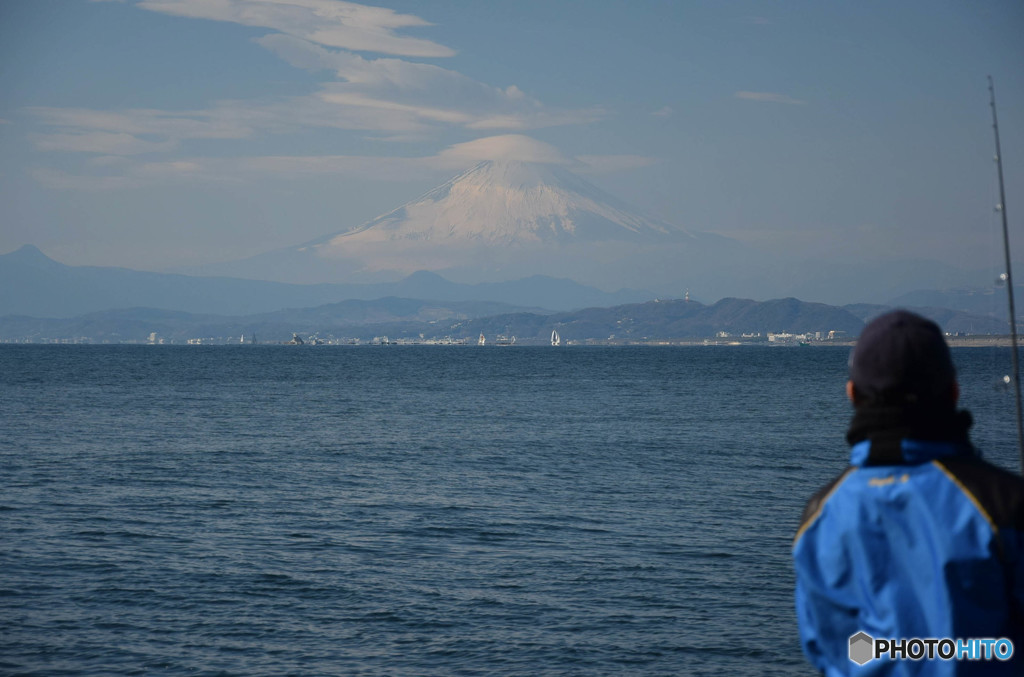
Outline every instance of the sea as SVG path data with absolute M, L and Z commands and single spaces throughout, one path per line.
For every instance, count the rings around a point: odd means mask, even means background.
M 800 649 L 793 607 L 792 538 L 807 497 L 847 465 L 844 435 L 851 409 L 843 394 L 849 347 L 198 346 L 4 346 L 0 358 L 0 675 L 811 675 Z M 955 348 L 964 405 L 975 414 L 974 442 L 990 460 L 1014 471 L 1018 466 L 1013 393 L 1002 382 L 1010 368 L 1008 348 Z

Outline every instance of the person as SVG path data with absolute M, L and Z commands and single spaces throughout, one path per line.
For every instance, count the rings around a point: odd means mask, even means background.
M 959 387 L 949 349 L 936 323 L 901 309 L 880 316 L 865 326 L 851 355 L 846 391 L 855 408 L 847 438 L 852 448 L 849 468 L 809 499 L 792 547 L 796 577 L 796 609 L 802 648 L 809 661 L 825 675 L 868 674 L 1024 674 L 1024 479 L 984 461 L 969 441 L 970 413 L 957 410 Z M 857 633 L 865 633 L 871 640 L 1002 638 L 1011 640 L 1016 650 L 1012 659 L 980 661 L 930 659 L 906 660 L 903 653 L 853 657 Z

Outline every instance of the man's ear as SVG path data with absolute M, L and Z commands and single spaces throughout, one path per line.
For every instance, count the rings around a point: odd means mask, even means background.
M 846 384 L 846 394 L 849 400 L 856 406 L 858 399 L 855 387 L 852 380 L 848 380 Z

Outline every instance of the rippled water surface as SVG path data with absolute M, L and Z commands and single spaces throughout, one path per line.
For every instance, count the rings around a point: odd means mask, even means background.
M 845 466 L 848 407 L 842 398 L 847 350 L 826 348 L 176 347 L 0 346 L 0 672 L 29 675 L 516 675 L 809 674 L 799 651 L 791 600 L 790 541 L 806 497 Z M 976 442 L 999 464 L 1015 469 L 1013 402 L 997 385 L 1009 356 L 993 349 L 956 350 L 966 405 L 976 414 Z

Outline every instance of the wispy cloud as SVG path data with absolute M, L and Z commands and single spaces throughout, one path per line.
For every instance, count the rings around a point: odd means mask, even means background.
M 429 160 L 428 164 L 439 169 L 457 169 L 468 166 L 484 160 L 506 160 L 550 164 L 568 164 L 569 160 L 555 147 L 527 136 L 511 134 L 488 137 L 453 145 Z
M 175 149 L 182 139 L 239 139 L 249 136 L 254 129 L 244 121 L 244 116 L 232 115 L 225 111 L 175 112 L 141 109 L 114 112 L 71 108 L 36 107 L 27 110 L 37 121 L 54 131 L 33 134 L 29 137 L 40 151 L 86 152 L 110 155 L 130 155 L 149 152 L 163 152 Z M 149 140 L 142 137 L 158 137 L 159 141 Z
M 166 185 L 173 182 L 238 183 L 242 180 L 237 171 L 237 162 L 231 163 L 222 159 L 201 158 L 148 162 L 122 156 L 94 158 L 90 163 L 96 171 L 77 174 L 73 172 L 48 168 L 38 168 L 29 172 L 35 179 L 47 187 L 62 190 L 95 191 L 110 191 L 130 189 L 151 185 Z
M 164 184 L 175 181 L 232 182 L 271 177 L 278 180 L 300 179 L 320 175 L 349 176 L 379 180 L 400 181 L 455 173 L 485 160 L 506 160 L 568 166 L 578 173 L 595 174 L 628 170 L 654 164 L 656 159 L 634 155 L 589 155 L 569 157 L 553 146 L 525 135 L 509 134 L 481 138 L 452 145 L 433 155 L 413 157 L 387 157 L 344 155 L 300 156 L 265 156 L 234 158 L 192 158 L 162 162 L 145 162 L 123 156 L 103 156 L 89 163 L 106 174 L 76 174 L 44 168 L 33 173 L 36 179 L 52 188 L 94 191 L 126 189 L 157 183 Z
M 130 134 L 105 132 L 85 132 L 75 133 L 31 134 L 29 138 L 39 150 L 48 151 L 82 152 L 99 153 L 106 155 L 131 155 L 159 151 L 167 151 L 176 147 L 177 143 L 172 140 L 155 143 L 146 141 Z
M 385 180 L 407 180 L 431 174 L 450 174 L 465 169 L 485 160 L 507 160 L 536 163 L 569 165 L 573 162 L 553 146 L 522 135 L 498 135 L 455 144 L 433 155 L 418 157 L 386 157 L 337 155 L 325 156 L 268 156 L 216 161 L 216 171 L 222 174 L 271 175 L 279 179 L 296 178 L 312 175 L 346 175 Z
M 350 175 L 390 180 L 421 178 L 427 173 L 454 172 L 486 159 L 500 158 L 567 164 L 586 172 L 611 171 L 644 163 L 628 156 L 569 159 L 553 147 L 521 134 L 498 134 L 562 125 L 586 124 L 607 116 L 602 108 L 572 109 L 551 108 L 513 84 L 496 88 L 453 70 L 400 57 L 446 57 L 455 53 L 437 42 L 405 36 L 401 30 L 431 26 L 420 17 L 338 0 L 140 0 L 134 6 L 164 14 L 268 28 L 270 32 L 253 40 L 296 68 L 330 71 L 335 77 L 304 95 L 257 101 L 219 100 L 202 109 L 173 111 L 142 108 L 119 110 L 41 107 L 27 109 L 36 127 L 28 137 L 39 152 L 93 155 L 88 162 L 36 169 L 32 176 L 52 189 L 117 190 L 158 183 L 238 181 L 318 175 Z M 485 133 L 493 135 L 449 146 L 436 154 L 417 157 L 374 157 L 362 155 L 295 156 L 247 156 L 244 150 L 230 158 L 213 156 L 212 145 L 195 143 L 204 140 L 258 140 L 263 136 L 295 133 L 317 129 L 351 130 L 387 140 L 411 143 L 435 140 L 441 132 Z M 354 52 L 371 52 L 390 56 L 371 58 Z
M 106 130 L 138 135 L 157 135 L 178 138 L 245 138 L 253 132 L 252 122 L 258 120 L 258 114 L 246 118 L 236 113 L 229 115 L 230 107 L 199 111 L 166 111 L 150 109 L 130 109 L 123 111 L 99 111 L 90 109 L 72 108 L 35 107 L 27 109 L 43 123 L 51 126 L 98 131 Z
M 30 171 L 30 175 L 43 185 L 56 190 L 99 191 L 109 191 L 127 189 L 137 186 L 139 182 L 135 179 L 126 175 L 78 175 L 47 168 L 38 168 Z
M 396 32 L 402 29 L 430 26 L 429 22 L 417 16 L 397 13 L 393 10 L 337 0 L 143 0 L 137 5 L 144 9 L 178 16 L 230 22 L 251 26 L 263 27 L 319 44 L 356 51 L 364 51 L 412 57 L 449 57 L 455 54 L 454 50 L 429 40 L 401 35 Z
M 103 111 L 75 108 L 34 108 L 28 110 L 45 129 L 31 137 L 38 150 L 124 155 L 173 151 L 190 139 L 244 139 L 263 133 L 278 134 L 318 128 L 379 132 L 396 139 L 426 138 L 429 133 L 448 128 L 489 131 L 531 129 L 561 125 L 582 124 L 601 119 L 605 113 L 599 108 L 576 110 L 551 109 L 513 85 L 502 88 L 484 84 L 450 69 L 394 58 L 369 59 L 349 51 L 331 49 L 292 34 L 275 33 L 254 40 L 298 68 L 333 70 L 338 81 L 323 84 L 307 95 L 260 102 L 222 101 L 205 110 L 177 111 L 142 109 Z M 141 4 L 158 11 L 208 18 L 231 16 L 240 21 L 260 18 L 266 25 L 286 25 L 285 19 L 271 21 L 268 10 L 279 5 L 286 10 L 334 7 L 325 0 L 290 0 L 286 3 L 263 0 L 234 0 L 224 3 L 183 0 L 147 0 Z M 404 25 L 392 11 L 367 13 L 376 20 L 395 19 L 395 25 Z M 352 17 L 361 16 L 359 6 L 341 2 Z M 253 14 L 241 11 L 251 5 L 260 11 Z
M 258 104 L 241 101 L 218 102 L 212 109 L 197 111 L 164 111 L 141 109 L 106 111 L 83 109 L 32 108 L 28 110 L 43 129 L 30 137 L 38 150 L 122 155 L 167 152 L 180 148 L 185 141 L 199 139 L 246 139 L 262 134 L 283 134 L 308 129 L 323 128 L 385 133 L 388 137 L 404 141 L 429 139 L 431 134 L 442 129 L 461 128 L 469 130 L 523 130 L 596 121 L 605 115 L 600 108 L 573 111 L 549 109 L 532 99 L 510 96 L 507 90 L 493 89 L 472 81 L 460 83 L 461 75 L 440 69 L 445 74 L 435 78 L 436 90 L 431 86 L 418 98 L 415 93 L 392 89 L 385 83 L 329 83 L 314 94 Z M 452 92 L 449 102 L 434 92 Z M 453 94 L 457 84 L 463 85 L 460 97 Z
M 759 102 L 777 103 L 793 105 L 802 105 L 806 103 L 805 101 L 793 98 L 784 94 L 768 92 L 737 91 L 734 95 L 736 98 Z
M 659 117 L 671 117 L 674 113 L 674 109 L 669 106 L 665 106 L 651 113 L 652 116 Z
M 334 71 L 340 82 L 326 84 L 317 96 L 322 100 L 340 106 L 342 119 L 348 115 L 363 120 L 361 113 L 371 111 L 370 120 L 379 120 L 379 129 L 413 131 L 438 123 L 482 130 L 505 129 L 521 130 L 560 125 L 587 123 L 604 117 L 603 111 L 596 108 L 581 110 L 552 110 L 514 85 L 503 88 L 486 85 L 455 71 L 429 64 L 416 63 L 394 58 L 367 59 L 349 52 L 331 50 L 291 36 L 277 34 L 257 39 L 258 44 L 274 52 L 293 66 L 308 69 L 326 69 Z

